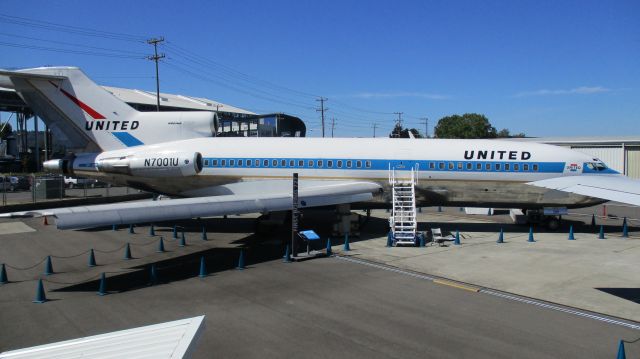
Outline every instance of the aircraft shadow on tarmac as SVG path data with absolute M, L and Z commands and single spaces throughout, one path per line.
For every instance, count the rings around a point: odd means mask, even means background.
M 594 288 L 601 291 L 635 303 L 640 304 L 640 288 Z
M 224 271 L 235 269 L 238 265 L 239 253 L 243 250 L 246 269 L 250 269 L 252 265 L 282 258 L 283 253 L 280 245 L 275 245 L 261 241 L 254 234 L 240 240 L 246 244 L 237 248 L 212 248 L 181 256 L 144 264 L 128 267 L 133 271 L 121 274 L 107 275 L 106 286 L 109 293 L 130 291 L 144 288 L 154 284 L 164 284 L 196 277 L 200 274 L 200 260 L 204 257 L 208 276 Z M 53 290 L 55 292 L 95 292 L 99 287 L 100 279 L 79 283 Z M 155 266 L 156 276 L 155 282 L 151 277 L 151 266 Z

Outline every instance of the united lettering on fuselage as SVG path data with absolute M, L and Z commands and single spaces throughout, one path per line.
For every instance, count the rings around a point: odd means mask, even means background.
M 531 157 L 531 153 L 526 151 L 519 151 L 497 150 L 465 150 L 464 157 L 467 160 L 475 159 L 482 160 L 529 160 Z
M 105 120 L 95 120 L 91 121 L 85 121 L 85 128 L 87 131 L 100 130 L 124 131 L 129 130 L 136 130 L 139 126 L 139 121 L 127 121 Z

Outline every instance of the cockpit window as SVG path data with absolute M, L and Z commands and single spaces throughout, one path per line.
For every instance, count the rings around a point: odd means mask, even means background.
M 596 171 L 603 171 L 607 169 L 608 167 L 602 162 L 587 162 L 586 165 L 589 170 Z

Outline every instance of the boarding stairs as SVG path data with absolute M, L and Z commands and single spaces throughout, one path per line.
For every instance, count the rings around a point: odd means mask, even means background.
M 416 207 L 415 188 L 418 178 L 418 169 L 413 167 L 410 170 L 410 177 L 399 177 L 396 172 L 397 169 L 389 167 L 389 180 L 392 190 L 392 212 L 389 221 L 392 237 L 392 245 L 417 245 L 417 228 Z

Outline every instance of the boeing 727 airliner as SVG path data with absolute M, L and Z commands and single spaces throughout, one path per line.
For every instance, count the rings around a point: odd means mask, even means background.
M 80 175 L 180 198 L 166 201 L 142 202 L 48 210 L 37 213 L 56 216 L 58 228 L 80 228 L 116 224 L 149 222 L 226 214 L 291 210 L 291 177 L 294 172 L 300 177 L 299 206 L 309 207 L 361 202 L 390 201 L 389 179 L 414 179 L 416 201 L 423 205 L 486 206 L 509 208 L 538 209 L 545 207 L 584 207 L 611 200 L 640 206 L 640 184 L 610 169 L 601 160 L 569 149 L 537 143 L 493 140 L 474 140 L 354 138 L 211 138 L 214 114 L 198 112 L 139 113 L 91 81 L 77 68 L 57 67 L 0 72 L 0 86 L 13 88 L 38 112 L 54 112 L 56 125 L 86 146 L 89 151 L 46 162 L 44 168 L 70 175 Z

